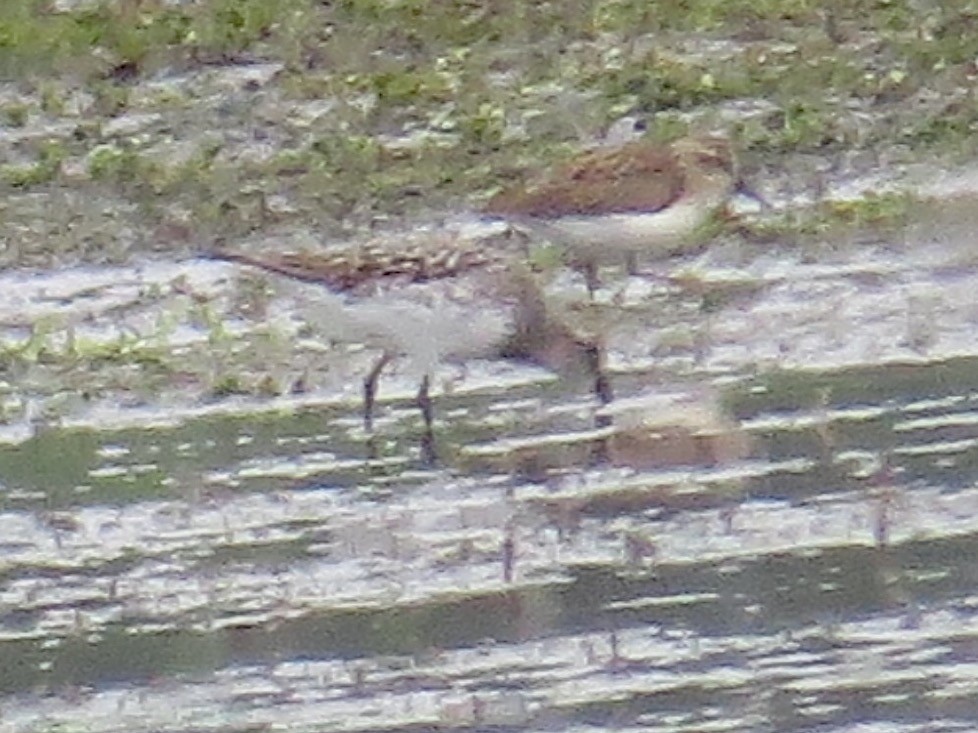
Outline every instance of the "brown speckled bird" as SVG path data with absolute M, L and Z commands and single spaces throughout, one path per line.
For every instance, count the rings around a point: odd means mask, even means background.
M 600 147 L 584 153 L 537 182 L 504 190 L 491 198 L 484 208 L 486 214 L 503 218 L 518 227 L 566 248 L 569 263 L 585 271 L 590 290 L 597 284 L 596 269 L 600 263 L 627 261 L 632 272 L 638 257 L 672 255 L 698 243 L 695 235 L 737 190 L 759 199 L 740 179 L 729 140 L 719 136 L 685 137 L 665 146 L 642 140 L 634 140 L 615 147 Z
M 449 238 L 431 238 L 419 244 L 406 235 L 386 242 L 322 252 L 250 254 L 221 248 L 211 252 L 211 256 L 324 287 L 306 289 L 310 306 L 303 315 L 327 335 L 376 347 L 382 352 L 363 381 L 365 429 L 372 433 L 378 379 L 383 368 L 397 357 L 406 357 L 410 369 L 421 376 L 417 400 L 426 425 L 420 448 L 426 464 L 435 461 L 432 402 L 429 394 L 432 370 L 440 364 L 475 358 L 511 358 L 535 363 L 563 374 L 588 375 L 601 403 L 611 401 L 610 389 L 602 370 L 602 351 L 597 340 L 579 334 L 549 308 L 535 278 L 513 255 Z

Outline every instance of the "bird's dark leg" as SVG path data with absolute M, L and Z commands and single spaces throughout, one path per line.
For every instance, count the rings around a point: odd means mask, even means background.
M 600 286 L 600 282 L 597 263 L 593 261 L 587 261 L 582 266 L 582 270 L 584 275 L 589 297 L 593 300 L 596 292 Z
M 372 433 L 373 429 L 373 413 L 379 376 L 384 367 L 393 359 L 393 353 L 385 351 L 377 361 L 363 381 L 364 411 L 364 427 L 367 433 Z
M 589 370 L 594 379 L 594 392 L 601 405 L 610 404 L 614 398 L 611 384 L 605 369 L 604 347 L 597 343 L 588 343 L 585 348 L 585 352 Z
M 629 276 L 636 276 L 640 274 L 637 252 L 628 252 L 626 255 L 626 271 Z
M 614 398 L 611 383 L 605 369 L 604 347 L 599 343 L 587 343 L 585 350 L 589 369 L 594 379 L 594 392 L 601 406 L 610 404 Z M 595 463 L 606 463 L 609 457 L 608 438 L 601 438 L 595 444 L 592 456 Z M 612 418 L 607 415 L 599 415 L 596 419 L 596 428 L 602 428 L 609 427 L 612 423 Z
M 417 403 L 422 415 L 424 423 L 424 431 L 421 441 L 421 449 L 422 461 L 427 465 L 433 465 L 437 460 L 435 451 L 433 427 L 433 407 L 430 395 L 430 376 L 426 373 L 422 378 L 417 396 Z

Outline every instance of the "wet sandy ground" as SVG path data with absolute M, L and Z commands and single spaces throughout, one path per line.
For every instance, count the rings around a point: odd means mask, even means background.
M 377 351 L 316 339 L 282 293 L 269 298 L 264 319 L 240 317 L 253 288 L 232 265 L 196 259 L 38 273 L 6 272 L 0 281 L 0 314 L 6 343 L 21 344 L 21 358 L 8 357 L 7 415 L 0 448 L 0 688 L 4 693 L 0 730 L 404 730 L 494 728 L 518 730 L 968 730 L 976 716 L 974 564 L 978 526 L 976 386 L 978 382 L 978 281 L 969 226 L 927 221 L 899 242 L 843 242 L 823 253 L 763 253 L 725 239 L 700 256 L 655 266 L 656 276 L 610 281 L 598 299 L 609 312 L 609 371 L 618 401 L 602 410 L 585 387 L 530 366 L 490 360 L 440 367 L 434 384 L 440 465 L 426 468 L 419 459 L 420 418 L 411 403 L 417 376 L 403 359 L 382 382 L 375 460 L 368 460 L 359 402 L 359 380 Z M 218 396 L 213 388 L 229 372 L 248 384 L 305 382 L 303 394 Z M 52 359 L 102 343 L 128 345 L 141 359 Z M 578 280 L 556 282 L 553 295 L 571 300 Z M 701 292 L 725 295 L 705 309 Z M 596 427 L 609 412 L 613 428 Z
M 362 37 L 343 37 L 344 4 L 325 4 L 306 34 L 230 56 L 161 57 L 129 70 L 117 53 L 69 70 L 63 54 L 0 83 L 2 190 L 0 273 L 0 731 L 482 730 L 557 731 L 973 731 L 975 722 L 978 332 L 973 167 L 937 176 L 923 149 L 966 159 L 973 151 L 974 66 L 965 7 L 912 8 L 913 19 L 888 2 L 866 13 L 837 8 L 764 9 L 734 37 L 635 31 L 634 49 L 614 30 L 574 38 L 582 21 L 568 3 L 569 30 L 539 28 L 449 54 L 438 25 L 379 33 L 375 17 Z M 429 219 L 483 201 L 499 178 L 581 146 L 611 115 L 635 103 L 677 125 L 724 121 L 741 129 L 747 175 L 781 213 L 874 194 L 899 183 L 931 197 L 904 231 L 840 231 L 799 242 L 722 237 L 703 255 L 649 267 L 642 279 L 609 272 L 596 306 L 581 307 L 581 280 L 559 277 L 550 292 L 575 317 L 606 334 L 614 404 L 599 407 L 587 384 L 527 365 L 489 359 L 439 365 L 434 380 L 438 465 L 420 461 L 421 419 L 413 404 L 420 360 L 397 359 L 384 374 L 372 453 L 361 421 L 360 382 L 378 351 L 350 336 L 324 340 L 322 322 L 309 329 L 298 288 L 239 278 L 242 269 L 189 255 L 215 244 L 291 249 Z M 385 105 L 372 85 L 395 92 L 385 41 L 402 47 L 396 70 L 421 93 Z M 152 24 L 129 28 L 140 49 Z

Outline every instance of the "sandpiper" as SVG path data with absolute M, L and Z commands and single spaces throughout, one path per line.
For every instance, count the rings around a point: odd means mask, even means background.
M 740 179 L 729 139 L 716 135 L 684 137 L 668 145 L 659 145 L 646 140 L 633 140 L 617 146 L 604 146 L 587 151 L 538 182 L 501 191 L 489 200 L 484 209 L 487 214 L 504 218 L 515 226 L 566 248 L 568 263 L 583 270 L 591 293 L 597 285 L 596 270 L 600 263 L 626 260 L 633 275 L 638 256 L 662 256 L 678 253 L 698 244 L 696 235 L 737 191 L 760 200 Z
M 611 401 L 611 393 L 602 368 L 603 353 L 597 340 L 577 333 L 551 312 L 533 275 L 510 254 L 453 238 L 439 238 L 420 244 L 405 243 L 408 234 L 395 240 L 332 252 L 277 253 L 258 255 L 224 249 L 214 250 L 211 255 L 323 287 L 306 288 L 304 315 L 327 336 L 377 347 L 382 351 L 363 381 L 364 427 L 371 434 L 379 374 L 395 357 L 404 356 L 421 379 L 416 399 L 425 423 L 420 452 L 425 463 L 434 463 L 433 409 L 430 394 L 431 373 L 438 364 L 476 358 L 504 357 L 527 361 L 564 373 L 588 374 L 602 404 Z

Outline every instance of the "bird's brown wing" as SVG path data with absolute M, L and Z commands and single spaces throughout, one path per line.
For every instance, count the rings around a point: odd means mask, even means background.
M 412 246 L 399 250 L 365 245 L 332 252 L 273 253 L 259 256 L 225 249 L 216 250 L 212 254 L 215 258 L 248 265 L 271 272 L 307 282 L 322 284 L 336 291 L 352 290 L 366 283 L 390 279 L 412 282 L 418 282 L 454 276 L 468 270 L 493 264 L 496 260 L 490 253 L 475 246 L 465 247 L 453 242 L 453 246 L 433 247 Z
M 612 151 L 598 150 L 587 153 L 559 169 L 550 178 L 527 188 L 519 187 L 504 191 L 492 198 L 485 208 L 486 213 L 504 216 L 525 216 L 545 218 L 564 216 L 635 212 L 651 213 L 668 206 L 682 194 L 684 173 L 671 150 L 635 141 Z
M 356 285 L 350 280 L 351 268 L 346 260 L 329 254 L 291 253 L 272 253 L 264 255 L 256 255 L 225 249 L 212 251 L 211 256 L 219 259 L 246 265 L 284 276 L 307 282 L 322 284 L 333 289 L 346 290 Z

